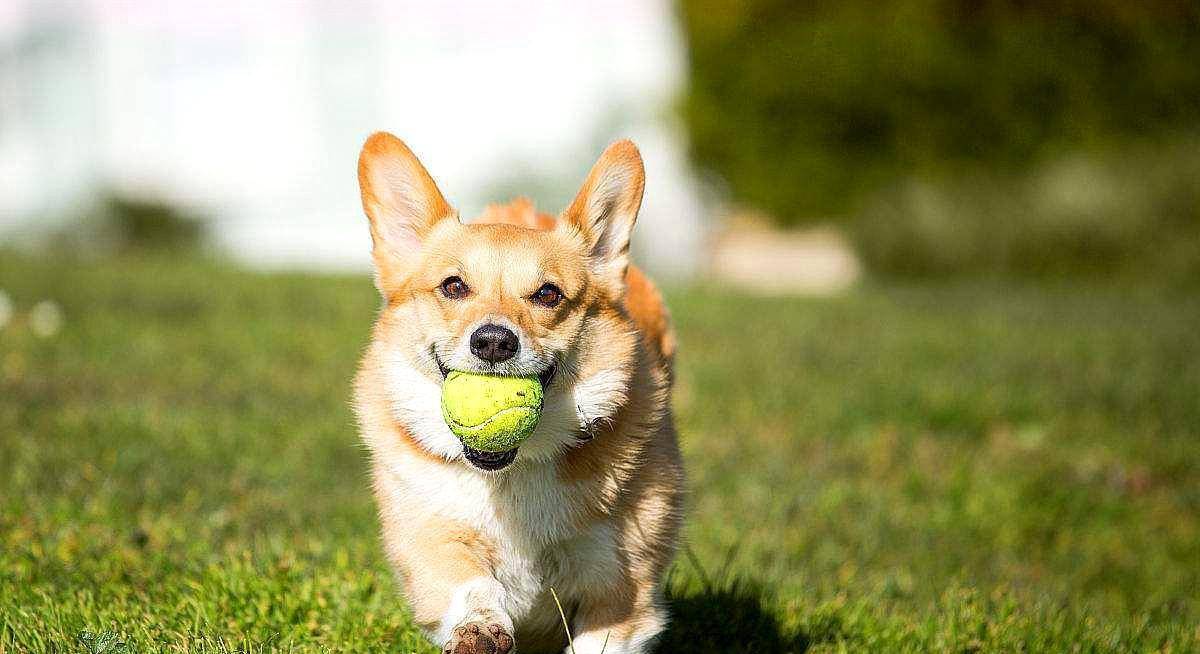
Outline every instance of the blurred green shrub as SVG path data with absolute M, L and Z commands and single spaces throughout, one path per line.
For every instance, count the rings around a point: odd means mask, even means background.
M 868 200 L 850 230 L 858 251 L 871 270 L 892 275 L 923 276 L 953 273 L 1017 276 L 1054 276 L 1083 274 L 1093 277 L 1153 278 L 1181 284 L 1200 284 L 1200 138 L 1181 139 L 1171 147 L 1144 145 L 1061 157 L 1035 166 L 1023 173 L 1002 175 L 991 171 L 946 175 L 933 182 L 911 178 L 880 191 Z
M 50 252 L 59 257 L 103 258 L 118 255 L 160 251 L 179 252 L 199 250 L 205 245 L 209 224 L 208 217 L 197 214 L 190 209 L 156 196 L 133 195 L 113 189 L 99 191 L 63 217 L 61 224 L 51 229 L 41 238 L 30 239 L 20 244 L 35 251 L 42 250 Z
M 204 235 L 204 223 L 184 209 L 162 199 L 134 197 L 117 193 L 108 193 L 102 198 L 100 211 L 103 221 L 101 228 L 107 231 L 112 241 L 125 249 L 192 249 L 199 245 Z
M 695 163 L 723 179 L 735 200 L 769 212 L 785 225 L 854 215 L 872 195 L 904 178 L 935 179 L 958 175 L 961 168 L 986 169 L 1003 177 L 1064 153 L 1103 147 L 1132 138 L 1159 137 L 1200 125 L 1200 3 L 1191 0 L 1068 0 L 1052 3 L 1023 0 L 851 0 L 803 2 L 788 0 L 680 0 L 680 16 L 690 58 L 688 88 L 682 109 Z M 1112 233 L 1087 234 L 1096 243 L 1070 245 L 1092 252 L 1125 241 L 1132 222 Z M 969 192 L 954 186 L 937 192 L 940 202 L 955 204 L 960 193 L 989 195 L 968 181 Z M 1064 238 L 1076 228 L 1049 224 L 1036 229 L 1050 238 Z M 1005 224 L 1010 207 L 996 207 L 990 220 Z M 974 262 L 976 251 L 956 254 Z

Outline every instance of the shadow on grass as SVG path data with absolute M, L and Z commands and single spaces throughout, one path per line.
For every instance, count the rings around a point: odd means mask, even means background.
M 671 614 L 671 621 L 656 650 L 660 654 L 679 652 L 712 652 L 717 653 L 768 652 L 782 654 L 799 654 L 808 651 L 811 641 L 804 633 L 786 633 L 774 615 L 764 608 L 762 590 L 749 584 L 734 582 L 723 588 L 707 587 L 689 590 L 670 589 L 667 593 Z

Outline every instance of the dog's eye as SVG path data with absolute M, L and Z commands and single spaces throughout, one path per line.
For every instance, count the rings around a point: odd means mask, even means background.
M 551 283 L 545 283 L 531 296 L 531 300 L 546 307 L 554 307 L 563 299 L 563 295 L 560 289 Z
M 444 296 L 451 299 L 459 299 L 467 295 L 470 290 L 464 281 L 459 276 L 451 276 L 442 281 L 440 287 Z

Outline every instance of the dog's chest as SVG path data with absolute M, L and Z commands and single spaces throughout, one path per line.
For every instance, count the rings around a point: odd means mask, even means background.
M 609 582 L 619 573 L 616 555 L 617 544 L 613 528 L 605 522 L 587 524 L 581 517 L 587 513 L 586 498 L 579 488 L 558 478 L 553 466 L 530 466 L 496 479 L 485 479 L 480 475 L 468 473 L 457 479 L 455 485 L 443 485 L 435 495 L 440 513 L 469 524 L 485 536 L 495 549 L 496 576 L 505 588 L 507 609 L 516 623 L 546 620 L 548 629 L 556 629 L 557 613 L 548 591 L 552 586 L 565 603 L 569 603 L 579 588 Z
M 612 530 L 604 523 L 585 524 L 581 517 L 586 511 L 583 494 L 579 488 L 545 476 L 544 468 L 533 474 L 513 477 L 494 494 L 495 521 L 485 527 L 496 541 L 500 560 L 496 574 L 509 591 L 511 600 L 528 608 L 553 585 L 560 596 L 573 594 L 573 588 L 581 581 L 600 581 L 611 572 L 615 558 Z

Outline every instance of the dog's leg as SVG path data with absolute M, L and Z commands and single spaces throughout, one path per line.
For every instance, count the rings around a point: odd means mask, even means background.
M 657 601 L 649 597 L 634 602 L 633 606 L 616 602 L 610 604 L 600 603 L 581 603 L 576 616 L 573 644 L 575 654 L 639 654 L 645 654 L 651 651 L 656 638 L 666 626 L 667 614 Z M 563 654 L 572 654 L 569 646 Z
M 477 531 L 454 522 L 431 520 L 418 523 L 387 520 L 385 512 L 384 538 L 388 555 L 397 569 L 414 616 L 430 638 L 450 654 L 508 654 L 514 646 L 514 622 L 505 610 L 506 591 L 494 575 L 491 543 Z
M 498 581 L 489 576 L 480 576 L 466 582 L 455 590 L 449 606 L 441 621 L 441 626 L 437 635 L 445 654 L 508 654 L 514 646 L 512 621 L 503 609 L 505 591 Z

